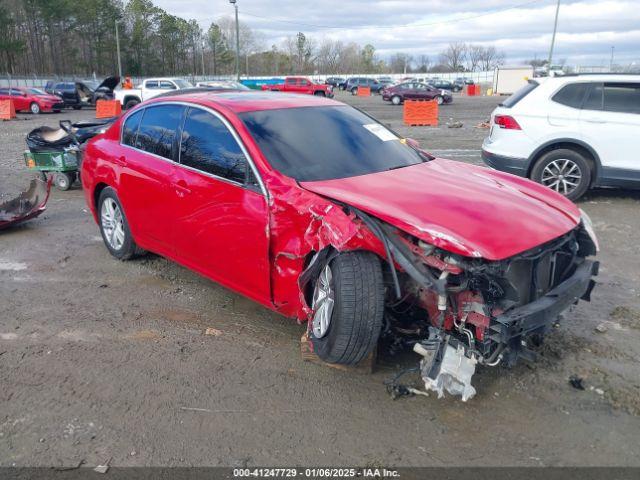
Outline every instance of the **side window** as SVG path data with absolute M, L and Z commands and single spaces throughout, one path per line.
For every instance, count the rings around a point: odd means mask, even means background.
M 134 113 L 128 117 L 124 124 L 122 132 L 122 143 L 126 145 L 132 146 L 136 146 L 136 138 L 141 118 L 142 118 L 143 110 L 141 110 Z
M 581 108 L 586 94 L 589 89 L 590 83 L 573 83 L 565 86 L 552 97 L 553 101 L 560 104 L 575 108 Z
M 157 106 L 147 107 L 144 112 L 139 128 L 135 144 L 136 147 L 145 151 L 171 160 L 175 160 L 174 149 L 173 148 L 177 130 L 182 118 L 184 107 L 175 105 L 161 105 Z
M 640 84 L 624 83 L 605 83 L 604 88 L 604 111 L 640 114 Z
M 296 83 L 296 79 L 294 78 L 286 78 L 286 84 L 289 85 L 295 85 Z
M 163 89 L 177 89 L 176 85 L 169 81 L 161 81 L 160 84 L 160 88 Z
M 148 89 L 157 89 L 158 87 L 158 81 L 148 81 L 145 83 L 145 87 Z
M 180 151 L 180 163 L 198 170 L 240 183 L 245 183 L 247 167 L 247 161 L 240 147 L 231 133 L 221 120 L 208 112 L 195 108 L 190 108 L 187 115 L 182 132 Z
M 0 95 L 7 95 L 9 94 L 9 90 L 7 89 L 0 89 Z
M 602 110 L 603 104 L 603 84 L 592 84 L 590 90 L 584 103 L 582 108 L 586 110 Z

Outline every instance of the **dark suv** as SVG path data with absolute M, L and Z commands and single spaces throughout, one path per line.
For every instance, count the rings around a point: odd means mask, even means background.
M 361 77 L 352 77 L 347 80 L 346 86 L 345 90 L 350 91 L 353 95 L 357 94 L 357 87 L 369 87 L 372 93 L 378 93 L 385 86 L 376 80 L 371 78 Z

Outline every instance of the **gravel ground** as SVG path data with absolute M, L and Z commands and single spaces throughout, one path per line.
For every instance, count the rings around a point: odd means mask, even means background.
M 381 358 L 373 376 L 350 373 L 301 362 L 298 341 L 305 328 L 153 254 L 133 262 L 119 262 L 110 257 L 85 206 L 81 190 L 77 187 L 67 192 L 53 191 L 47 213 L 0 236 L 0 465 L 76 466 L 79 462 L 94 466 L 110 459 L 114 466 L 161 465 L 392 465 L 401 466 L 482 465 L 640 465 L 640 377 L 637 359 L 640 355 L 640 253 L 637 247 L 639 193 L 624 191 L 595 191 L 579 204 L 591 215 L 601 242 L 601 275 L 591 303 L 581 302 L 550 335 L 537 363 L 510 369 L 482 369 L 473 379 L 479 395 L 466 404 L 455 398 L 416 397 L 391 401 L 382 383 L 399 369 L 414 365 L 417 359 L 412 353 L 400 358 Z M 386 104 L 378 97 L 358 98 L 340 93 L 338 99 L 355 104 L 438 155 L 479 164 L 479 149 L 486 130 L 473 128 L 487 118 L 499 99 L 456 97 L 453 104 L 441 107 L 440 127 L 402 127 L 401 108 Z M 89 119 L 94 112 L 67 112 L 56 115 L 20 115 L 18 120 L 0 123 L 0 195 L 11 196 L 27 184 L 29 176 L 21 161 L 25 133 L 42 124 L 55 125 L 60 118 Z M 585 378 L 586 391 L 571 388 L 567 380 L 573 373 Z M 449 119 L 463 122 L 463 128 L 446 128 Z M 209 327 L 216 335 L 202 334 Z

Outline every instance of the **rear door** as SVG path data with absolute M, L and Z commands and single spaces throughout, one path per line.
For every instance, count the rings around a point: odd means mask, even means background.
M 252 169 L 248 155 L 231 126 L 221 115 L 199 107 L 190 107 L 186 113 L 181 133 L 180 152 L 180 165 L 175 171 L 172 202 L 177 206 L 174 243 L 178 260 L 205 275 L 264 304 L 270 304 L 268 213 L 266 197 Z
M 606 82 L 592 84 L 580 114 L 580 128 L 585 141 L 595 149 L 599 156 L 602 166 L 606 168 L 640 171 L 640 104 L 640 83 L 628 82 Z M 618 175 L 624 172 L 608 172 L 604 170 L 603 175 Z
M 174 217 L 176 205 L 174 190 L 171 184 L 178 152 L 177 131 L 180 125 L 185 107 L 178 105 L 166 104 L 152 106 L 136 111 L 126 119 L 123 129 L 121 147 L 122 155 L 114 161 L 122 166 L 118 193 L 134 236 L 145 247 L 155 252 L 171 256 L 173 252 Z

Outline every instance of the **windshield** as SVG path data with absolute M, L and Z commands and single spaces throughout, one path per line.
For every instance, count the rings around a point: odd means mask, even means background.
M 29 88 L 28 91 L 29 93 L 37 95 L 47 95 L 45 92 L 39 89 L 35 88 Z
M 173 79 L 174 82 L 179 88 L 180 89 L 192 88 L 193 86 L 190 82 L 180 79 Z
M 279 109 L 239 113 L 241 119 L 273 168 L 298 181 L 319 181 L 357 176 L 399 168 L 424 162 L 429 159 L 404 143 L 396 134 L 363 113 L 349 106 L 329 106 Z
M 84 85 L 91 89 L 92 90 L 96 90 L 99 85 L 99 83 L 95 81 L 83 81 Z

